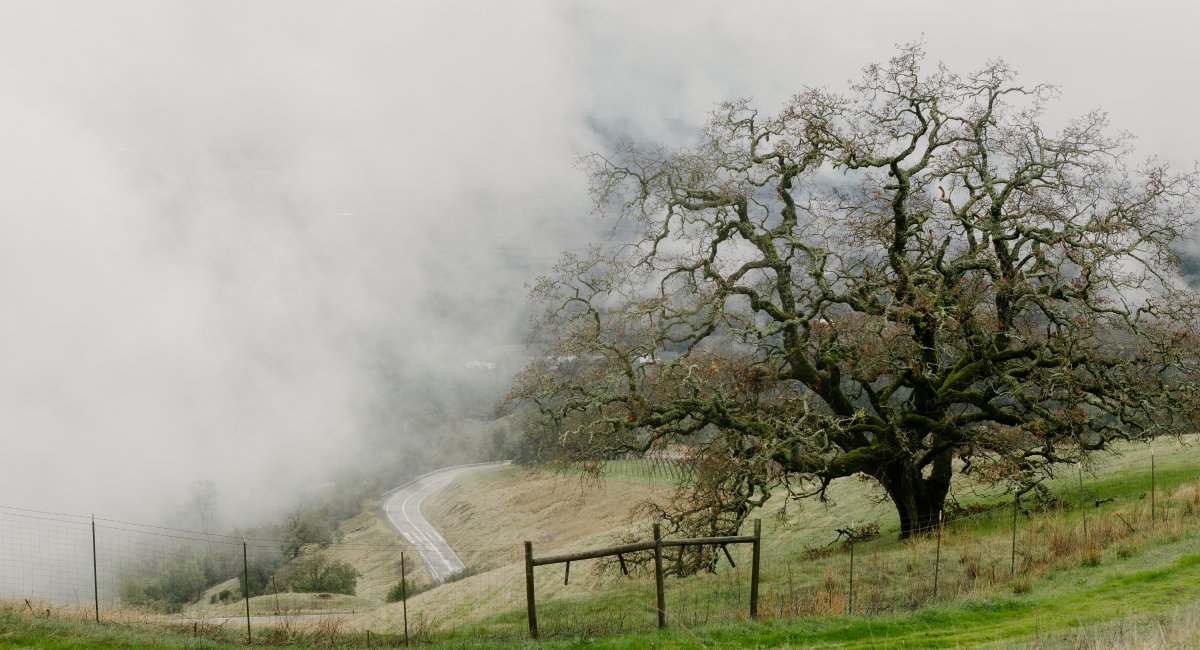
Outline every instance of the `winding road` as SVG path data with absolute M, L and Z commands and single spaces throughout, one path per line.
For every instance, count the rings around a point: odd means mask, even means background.
M 453 480 L 465 474 L 501 463 L 483 463 L 444 468 L 424 475 L 385 494 L 386 498 L 383 505 L 385 520 L 418 550 L 434 582 L 440 584 L 451 576 L 464 570 L 464 564 L 451 547 L 431 523 L 423 517 L 420 508 L 425 498 L 441 490 Z

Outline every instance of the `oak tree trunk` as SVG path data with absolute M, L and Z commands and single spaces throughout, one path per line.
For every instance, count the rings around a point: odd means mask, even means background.
M 937 457 L 927 468 L 919 468 L 912 461 L 896 460 L 880 468 L 874 475 L 884 488 L 895 505 L 900 520 L 900 538 L 904 539 L 919 534 L 933 531 L 938 522 L 950 486 L 952 453 L 946 452 Z

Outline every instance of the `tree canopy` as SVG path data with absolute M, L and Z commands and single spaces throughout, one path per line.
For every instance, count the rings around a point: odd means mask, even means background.
M 793 496 L 822 495 L 832 479 L 860 474 L 877 482 L 895 504 L 903 537 L 935 524 L 956 471 L 984 480 L 1030 485 L 1056 464 L 1083 462 L 1115 442 L 1184 433 L 1197 402 L 1197 293 L 1181 281 L 1178 247 L 1193 226 L 1198 175 L 1155 161 L 1133 164 L 1130 135 L 1111 132 L 1105 113 L 1092 112 L 1053 128 L 1045 124 L 1054 86 L 1018 84 L 1010 67 L 998 60 L 969 75 L 926 63 L 920 46 L 907 46 L 886 63 L 868 66 L 847 92 L 802 89 L 776 115 L 762 116 L 747 100 L 721 104 L 692 145 L 681 149 L 625 144 L 581 160 L 600 210 L 618 220 L 620 236 L 583 254 L 565 255 L 554 275 L 540 279 L 532 294 L 548 308 L 538 327 L 546 353 L 517 379 L 511 396 L 540 406 L 532 436 L 545 456 L 595 462 L 626 450 L 685 449 L 702 469 L 687 492 L 659 512 L 676 526 L 712 534 L 735 531 L 751 508 L 782 486 Z

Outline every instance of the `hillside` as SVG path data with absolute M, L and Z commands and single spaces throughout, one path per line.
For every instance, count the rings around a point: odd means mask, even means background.
M 1200 444 L 1159 445 L 1157 459 L 1156 519 L 1150 520 L 1149 450 L 1131 446 L 1123 456 L 1107 457 L 1084 477 L 1085 508 L 1079 509 L 1079 477 L 1071 468 L 1050 484 L 1058 501 L 1038 506 L 1028 501 L 1018 520 L 1014 559 L 1011 502 L 961 484 L 955 488 L 960 518 L 948 523 L 940 538 L 896 542 L 894 514 L 865 483 L 851 479 L 833 484 L 830 504 L 770 502 L 763 512 L 761 624 L 747 622 L 749 550 L 732 548 L 736 569 L 721 561 L 715 574 L 667 580 L 668 631 L 654 632 L 654 582 L 643 573 L 625 577 L 613 567 L 598 575 L 596 561 L 573 564 L 567 585 L 562 565 L 536 569 L 539 622 L 545 639 L 538 647 L 557 647 L 599 637 L 598 647 L 642 647 L 655 643 L 684 647 L 872 647 L 884 641 L 890 646 L 1191 647 L 1197 644 L 1196 617 L 1200 604 Z M 519 645 L 526 634 L 522 540 L 532 540 L 536 555 L 609 545 L 616 534 L 648 526 L 627 516 L 631 506 L 644 499 L 669 495 L 670 480 L 641 478 L 618 463 L 604 481 L 512 467 L 489 468 L 461 479 L 427 503 L 425 513 L 461 553 L 473 574 L 409 598 L 409 626 L 413 636 L 461 647 L 492 647 L 508 638 Z M 351 642 L 367 634 L 398 635 L 403 629 L 401 605 L 384 603 L 385 592 L 398 580 L 398 553 L 405 546 L 377 517 L 377 503 L 343 524 L 340 540 L 323 551 L 360 569 L 358 595 L 321 598 L 306 593 L 252 598 L 251 612 L 337 612 L 338 617 L 295 622 L 274 633 L 255 621 L 259 633 L 301 643 L 330 634 Z M 4 615 L 0 644 L 50 629 L 15 603 Z M 854 546 L 854 597 L 850 599 L 850 549 L 838 542 L 836 529 L 863 522 L 878 523 L 882 536 Z M 197 607 L 189 616 L 242 615 L 244 603 Z M 211 627 L 213 637 L 237 642 L 237 621 Z M 79 635 L 89 635 L 83 623 L 62 623 Z M 412 585 L 419 593 L 426 578 L 418 567 Z
M 1077 473 L 1070 467 L 1048 485 L 1061 501 L 1039 509 L 1028 501 L 1019 517 L 1015 574 L 1011 576 L 1011 502 L 963 483 L 954 488 L 963 518 L 946 524 L 937 571 L 939 595 L 932 595 L 937 541 L 931 538 L 896 543 L 894 512 L 867 483 L 851 479 L 834 483 L 829 504 L 770 502 L 760 515 L 764 521 L 762 610 L 771 617 L 843 616 L 848 608 L 848 555 L 844 546 L 834 545 L 839 527 L 876 521 L 883 535 L 858 545 L 854 613 L 905 618 L 943 608 L 990 609 L 998 598 L 1015 619 L 1010 624 L 991 623 L 994 639 L 1024 639 L 1029 616 L 1042 621 L 1039 634 L 1065 634 L 1081 623 L 1122 627 L 1125 615 L 1170 616 L 1171 611 L 1200 604 L 1200 594 L 1159 576 L 1190 567 L 1189 553 L 1199 550 L 1198 446 L 1159 445 L 1157 457 L 1157 523 L 1149 523 L 1149 450 L 1144 446 L 1127 448 L 1124 455 L 1104 457 L 1084 478 L 1089 532 L 1084 539 Z M 409 606 L 439 626 L 467 627 L 468 633 L 518 636 L 524 632 L 521 539 L 533 540 L 536 556 L 559 550 L 609 545 L 616 532 L 634 527 L 626 517 L 630 505 L 649 496 L 669 494 L 669 484 L 615 477 L 589 489 L 577 479 L 506 467 L 478 475 L 451 488 L 429 504 L 428 515 L 466 557 L 491 570 L 418 596 Z M 538 568 L 537 590 L 544 634 L 601 634 L 650 628 L 653 624 L 653 581 L 610 572 L 597 577 L 593 561 L 572 567 L 570 585 L 563 585 L 563 566 Z M 690 627 L 743 621 L 746 617 L 748 551 L 740 548 L 733 554 L 737 569 L 722 562 L 715 575 L 668 581 L 668 613 L 673 626 Z M 1101 604 L 1158 589 L 1163 593 L 1129 608 L 1109 609 Z M 1078 600 L 1078 608 L 1061 609 L 1060 602 Z

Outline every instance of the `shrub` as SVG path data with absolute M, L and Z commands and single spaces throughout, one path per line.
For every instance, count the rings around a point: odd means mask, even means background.
M 290 562 L 277 572 L 275 576 L 278 583 L 283 589 L 296 592 L 322 592 L 352 595 L 356 592 L 357 579 L 362 574 L 349 564 L 341 561 L 330 561 L 323 552 L 317 551 L 301 555 Z
M 406 591 L 402 593 L 402 584 L 400 581 L 390 588 L 386 596 L 387 602 L 398 602 L 402 600 L 402 594 L 410 598 L 440 585 L 432 583 L 427 583 L 415 584 L 409 581 L 406 586 Z M 441 584 L 448 584 L 454 582 L 479 574 L 480 571 L 478 567 L 468 567 L 447 577 Z
M 169 613 L 176 613 L 182 610 L 184 604 L 199 599 L 207 585 L 201 568 L 196 561 L 179 561 L 160 566 L 155 574 L 139 578 L 129 577 L 123 581 L 121 596 L 124 603 L 136 607 Z
M 399 582 L 389 589 L 386 596 L 386 602 L 392 603 L 399 602 L 408 595 L 415 595 L 412 590 L 412 585 L 404 585 L 404 581 Z

